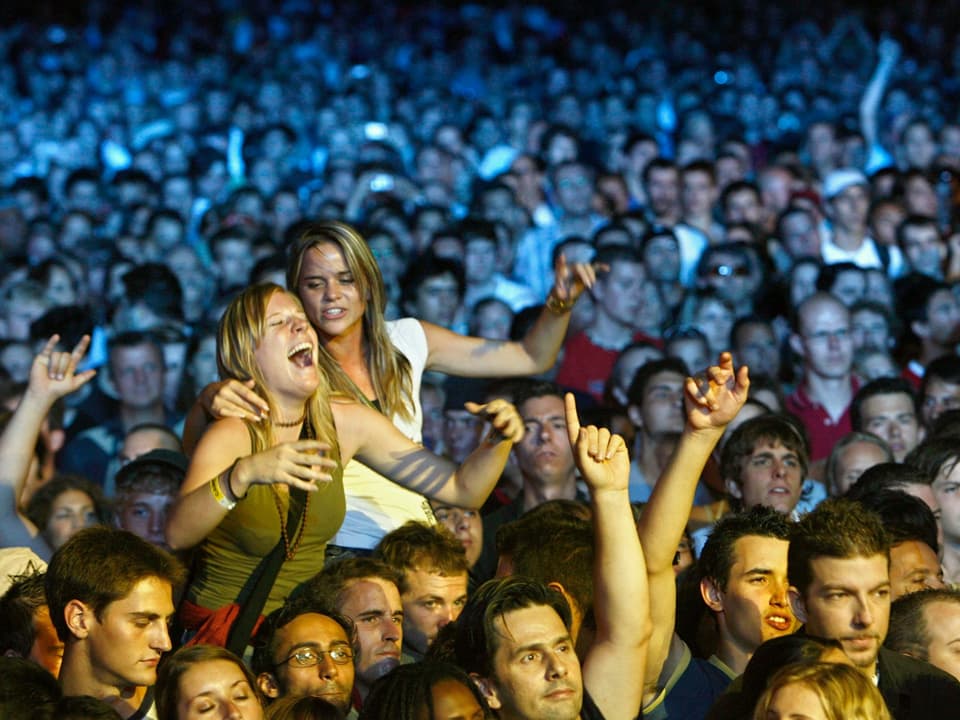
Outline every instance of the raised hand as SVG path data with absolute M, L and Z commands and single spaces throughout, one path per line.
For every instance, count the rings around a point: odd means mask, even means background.
M 239 497 L 245 496 L 250 486 L 256 484 L 283 484 L 309 491 L 315 491 L 332 480 L 331 473 L 338 463 L 325 455 L 330 449 L 329 444 L 314 440 L 299 440 L 281 444 L 269 449 L 241 458 L 235 466 L 229 480 L 231 490 Z
M 483 416 L 492 427 L 490 440 L 496 441 L 507 440 L 514 443 L 518 443 L 524 435 L 524 423 L 516 409 L 512 404 L 502 399 L 496 399 L 488 403 L 482 404 L 471 402 L 465 403 L 465 409 L 474 415 Z
M 571 393 L 567 393 L 564 398 L 567 430 L 576 463 L 592 494 L 602 491 L 626 491 L 629 483 L 630 462 L 625 442 L 619 435 L 613 434 L 606 428 L 600 428 L 593 426 L 582 427 L 579 420 L 575 398 Z
M 254 422 L 259 422 L 269 415 L 269 405 L 263 398 L 254 391 L 255 384 L 253 379 L 243 382 L 233 379 L 223 381 L 211 383 L 204 388 L 200 394 L 199 401 L 208 415 L 216 419 L 221 419 L 227 417 L 235 417 Z
M 568 263 L 565 256 L 561 254 L 556 263 L 554 284 L 551 293 L 560 303 L 566 306 L 572 306 L 586 288 L 592 288 L 596 280 L 596 267 L 589 263 Z
M 685 402 L 688 424 L 696 430 L 724 428 L 737 414 L 747 398 L 749 386 L 748 368 L 744 365 L 735 372 L 732 355 L 728 352 L 720 354 L 718 366 L 712 366 L 695 378 L 689 376 L 685 383 Z
M 96 370 L 91 369 L 78 373 L 76 371 L 90 344 L 90 335 L 84 335 L 71 352 L 54 350 L 60 339 L 58 334 L 51 336 L 42 350 L 34 359 L 29 376 L 28 391 L 44 398 L 51 402 L 77 390 L 96 375 Z

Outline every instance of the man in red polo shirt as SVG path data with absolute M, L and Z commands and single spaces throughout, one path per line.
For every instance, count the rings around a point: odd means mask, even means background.
M 859 385 L 852 374 L 853 352 L 849 310 L 829 293 L 819 292 L 801 303 L 797 313 L 797 327 L 790 339 L 791 347 L 803 358 L 803 377 L 796 390 L 786 401 L 786 408 L 801 419 L 806 429 L 811 445 L 811 462 L 816 463 L 826 459 L 836 441 L 851 431 L 850 405 Z

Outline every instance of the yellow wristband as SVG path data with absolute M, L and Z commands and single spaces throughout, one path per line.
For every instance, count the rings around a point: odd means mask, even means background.
M 236 507 L 237 502 L 228 498 L 224 493 L 220 483 L 222 475 L 218 475 L 210 480 L 210 487 L 211 493 L 218 504 L 228 510 L 231 510 Z

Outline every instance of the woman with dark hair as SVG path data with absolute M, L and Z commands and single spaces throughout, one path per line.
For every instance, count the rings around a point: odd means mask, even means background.
M 492 717 L 484 699 L 475 684 L 461 668 L 450 663 L 427 660 L 419 663 L 399 666 L 375 683 L 360 712 L 359 720 L 445 720 L 451 716 L 468 720 L 484 720 Z
M 100 524 L 106 524 L 109 516 L 105 500 L 99 487 L 81 475 L 56 475 L 52 480 L 39 488 L 30 500 L 26 510 L 26 515 L 36 526 L 53 551 L 55 551 L 81 529 Z
M 164 658 L 159 668 L 156 686 L 156 704 L 159 720 L 194 720 L 200 717 L 211 720 L 263 720 L 263 707 L 254 676 L 239 658 L 225 649 L 210 645 L 196 645 L 183 648 Z

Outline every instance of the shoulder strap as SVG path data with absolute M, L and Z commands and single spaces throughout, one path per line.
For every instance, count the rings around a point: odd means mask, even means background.
M 236 600 L 241 610 L 230 630 L 226 645 L 227 649 L 242 657 L 245 648 L 249 641 L 256 623 L 269 596 L 284 560 L 285 549 L 282 537 L 267 556 L 261 560 L 241 590 Z M 296 532 L 298 524 L 307 521 L 301 509 L 305 507 L 305 491 L 290 487 L 287 520 L 288 531 L 292 537 Z

